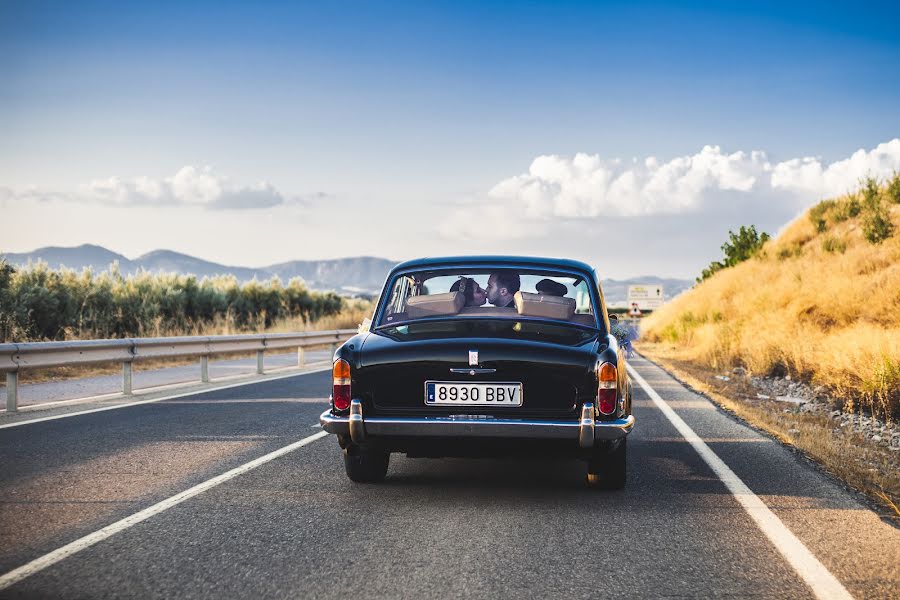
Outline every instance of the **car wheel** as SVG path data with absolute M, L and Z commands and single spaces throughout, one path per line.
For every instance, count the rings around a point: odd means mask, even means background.
M 607 490 L 616 490 L 624 488 L 626 481 L 626 462 L 627 438 L 623 438 L 617 442 L 610 442 L 597 447 L 588 462 L 587 482 L 589 486 Z
M 344 449 L 343 454 L 346 473 L 349 479 L 358 483 L 377 483 L 384 479 L 388 468 L 390 453 L 352 445 Z

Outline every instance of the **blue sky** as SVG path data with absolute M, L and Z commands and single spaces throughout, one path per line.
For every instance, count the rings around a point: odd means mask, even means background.
M 1 2 L 0 11 L 0 184 L 0 211 L 17 226 L 0 250 L 21 251 L 48 244 L 98 243 L 132 256 L 161 246 L 235 264 L 259 265 L 282 260 L 368 254 L 400 259 L 422 254 L 494 251 L 565 255 L 608 265 L 613 277 L 652 273 L 690 277 L 717 254 L 728 229 L 751 221 L 773 232 L 819 196 L 846 191 L 860 169 L 879 174 L 900 166 L 893 146 L 877 148 L 900 136 L 900 10 L 894 4 L 764 3 L 410 3 L 340 2 L 295 6 L 290 3 L 75 3 Z M 720 156 L 747 153 L 699 173 L 679 163 L 673 167 L 688 181 L 660 187 L 655 165 L 632 174 L 626 163 L 645 164 L 649 156 L 665 167 L 680 157 L 705 164 L 704 146 L 719 147 Z M 815 156 L 821 181 L 797 174 L 771 181 L 776 165 Z M 623 176 L 646 183 L 636 191 L 606 184 Z M 850 168 L 827 169 L 861 149 L 868 153 Z M 596 249 L 605 238 L 630 251 L 614 256 Z M 738 181 L 720 169 L 738 170 L 755 182 Z M 559 156 L 539 169 L 533 163 L 540 156 Z M 144 231 L 124 231 L 135 220 L 148 224 Z M 747 157 L 761 150 L 769 167 Z M 578 163 L 578 153 L 599 159 Z

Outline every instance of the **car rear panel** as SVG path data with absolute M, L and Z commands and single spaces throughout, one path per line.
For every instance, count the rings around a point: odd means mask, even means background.
M 478 414 L 508 417 L 556 419 L 576 417 L 578 402 L 592 399 L 596 392 L 596 379 L 594 372 L 596 334 L 584 331 L 554 332 L 553 342 L 542 341 L 541 336 L 512 334 L 519 337 L 470 337 L 472 330 L 468 328 L 465 336 L 455 336 L 445 328 L 445 336 L 393 335 L 389 332 L 369 334 L 363 346 L 354 378 L 354 396 L 364 400 L 373 415 L 427 415 Z M 457 381 L 465 383 L 518 382 L 522 384 L 522 406 L 425 406 L 425 381 Z M 478 353 L 477 365 L 470 365 L 470 350 Z M 493 371 L 471 373 L 472 369 Z

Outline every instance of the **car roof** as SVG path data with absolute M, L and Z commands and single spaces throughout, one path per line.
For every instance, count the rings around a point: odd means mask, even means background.
M 468 256 L 426 257 L 409 260 L 396 265 L 390 272 L 394 272 L 426 268 L 449 266 L 504 266 L 508 265 L 512 267 L 558 267 L 581 271 L 588 273 L 594 273 L 594 269 L 586 263 L 570 259 L 545 257 L 503 255 L 472 255 Z

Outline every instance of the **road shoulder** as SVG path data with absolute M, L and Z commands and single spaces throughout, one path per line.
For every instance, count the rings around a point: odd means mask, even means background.
M 770 434 L 755 427 L 687 382 L 681 381 L 664 368 L 643 357 L 637 357 L 629 362 L 665 401 L 733 472 L 828 570 L 856 597 L 891 597 L 900 583 L 900 528 L 887 512 L 833 476 L 827 476 L 820 465 L 808 459 L 793 446 L 781 443 Z M 647 401 L 636 396 L 636 403 L 640 406 Z
M 834 423 L 824 415 L 803 413 L 798 407 L 788 407 L 779 402 L 752 401 L 755 394 L 741 377 L 723 377 L 720 373 L 668 356 L 652 343 L 640 346 L 641 357 L 661 368 L 687 388 L 708 399 L 740 421 L 772 438 L 808 461 L 833 480 L 857 494 L 862 502 L 895 527 L 900 526 L 900 453 L 877 445 L 849 429 L 835 428 Z

